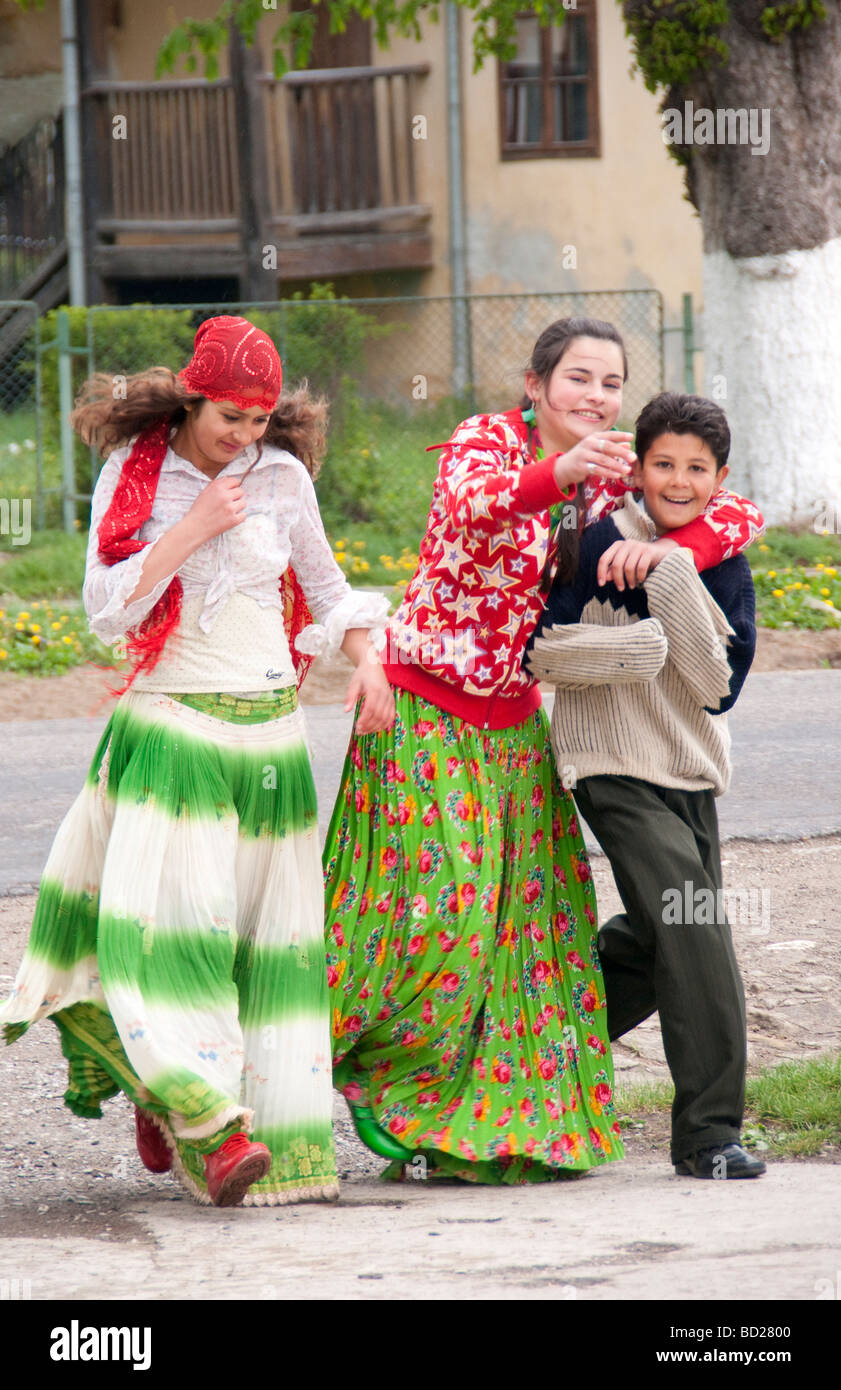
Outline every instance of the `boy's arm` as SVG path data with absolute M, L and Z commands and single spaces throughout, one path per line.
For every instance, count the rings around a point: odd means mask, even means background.
M 606 523 L 582 536 L 578 572 L 570 584 L 553 584 L 544 613 L 528 648 L 525 665 L 533 677 L 571 690 L 597 684 L 648 681 L 657 676 L 665 661 L 667 646 L 660 623 L 651 619 L 615 627 L 581 623 L 581 613 L 596 591 L 596 571 L 600 553 L 618 534 L 614 523 Z
M 725 614 L 733 630 L 727 644 L 727 656 L 731 671 L 729 696 L 722 700 L 716 708 L 709 708 L 710 714 L 728 711 L 736 702 L 753 661 L 756 647 L 755 592 L 753 578 L 746 557 L 736 556 L 721 566 L 705 571 L 701 581 Z
M 695 699 L 711 713 L 722 713 L 734 703 L 749 668 L 755 643 L 755 629 L 753 625 L 753 589 L 745 560 L 740 563 L 738 573 L 715 577 L 709 588 L 700 580 L 688 551 L 678 549 L 667 556 L 646 578 L 645 585 L 650 613 L 658 618 L 666 634 L 669 656 Z
M 657 619 L 650 618 L 615 628 L 577 623 L 543 629 L 543 635 L 535 638 L 526 663 L 528 671 L 535 679 L 568 689 L 579 689 L 594 685 L 639 683 L 654 680 L 663 668 L 668 649 L 662 626 Z

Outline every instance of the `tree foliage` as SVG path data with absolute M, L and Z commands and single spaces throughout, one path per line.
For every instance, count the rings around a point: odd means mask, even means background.
M 438 21 L 441 7 L 437 0 L 315 0 L 311 10 L 280 15 L 272 37 L 272 65 L 276 76 L 281 77 L 290 67 L 305 68 L 311 52 L 319 4 L 328 9 L 331 34 L 343 33 L 352 14 L 370 20 L 377 43 L 385 49 L 394 34 L 420 39 L 422 20 Z M 259 22 L 285 2 L 265 4 L 263 0 L 224 0 L 214 15 L 206 20 L 187 19 L 175 27 L 164 40 L 159 51 L 156 74 L 173 73 L 182 59 L 187 71 L 195 71 L 202 58 L 206 78 L 219 76 L 218 58 L 227 40 L 229 23 L 234 22 L 248 44 L 253 42 Z M 544 23 L 561 23 L 572 0 L 532 0 L 524 6 L 523 0 L 454 0 L 473 17 L 473 46 L 474 66 L 477 70 L 488 56 L 511 58 L 516 54 L 516 17 L 526 6 Z
M 682 86 L 711 69 L 715 63 L 726 63 L 729 53 L 720 31 L 734 15 L 749 29 L 756 28 L 771 42 L 780 42 L 787 36 L 827 17 L 826 0 L 786 0 L 766 5 L 760 0 L 619 0 L 634 47 L 635 62 L 650 92 Z M 420 39 L 422 19 L 438 22 L 441 0 L 313 0 L 312 9 L 280 15 L 272 39 L 273 69 L 278 77 L 291 68 L 306 68 L 312 48 L 319 4 L 327 8 L 331 34 L 344 32 L 353 13 L 371 21 L 378 45 L 385 49 L 394 34 Z M 219 56 L 227 42 L 230 22 L 234 22 L 248 45 L 254 42 L 260 20 L 284 5 L 285 0 L 223 0 L 213 17 L 201 20 L 186 18 L 164 37 L 158 55 L 156 76 L 174 72 L 180 60 L 189 73 L 203 60 L 205 77 L 211 80 L 219 75 Z M 544 24 L 562 22 L 568 9 L 575 9 L 575 0 L 454 0 L 474 18 L 473 51 L 476 70 L 489 55 L 509 60 L 516 52 L 516 17 L 526 8 Z M 12 0 L 23 12 L 43 8 L 44 0 Z
M 806 30 L 816 21 L 827 20 L 827 9 L 824 0 L 785 0 L 781 3 L 763 5 L 762 0 L 620 0 L 627 31 L 632 41 L 635 64 L 651 92 L 684 88 L 695 79 L 712 73 L 717 65 L 726 65 L 731 53 L 721 33 L 731 21 L 736 22 L 745 34 L 777 43 L 798 30 Z

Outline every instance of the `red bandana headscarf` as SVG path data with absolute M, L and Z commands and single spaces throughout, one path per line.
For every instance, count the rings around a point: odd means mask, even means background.
M 188 390 L 214 402 L 229 401 L 245 410 L 256 405 L 273 412 L 282 386 L 282 364 L 271 338 L 242 317 L 219 316 L 203 321 L 195 334 L 193 359 L 177 376 Z M 150 516 L 169 439 L 171 423 L 167 416 L 140 434 L 124 464 L 112 499 L 98 530 L 99 554 L 106 563 L 113 566 L 148 545 L 134 535 Z M 141 672 L 150 672 L 157 663 L 166 642 L 180 621 L 183 589 L 177 574 L 144 620 L 127 634 L 127 651 L 134 664 L 126 689 Z M 286 632 L 299 687 L 313 658 L 297 653 L 294 639 L 313 619 L 291 565 L 280 578 Z

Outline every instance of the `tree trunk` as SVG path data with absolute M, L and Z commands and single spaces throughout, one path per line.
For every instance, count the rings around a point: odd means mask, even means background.
M 670 91 L 663 107 L 682 109 L 684 142 L 690 114 L 683 103 L 693 103 L 696 140 L 688 148 L 687 188 L 704 226 L 704 391 L 726 408 L 733 435 L 731 459 L 733 487 L 754 498 L 770 523 L 806 523 L 841 531 L 841 446 L 836 436 L 841 420 L 841 2 L 825 0 L 827 15 L 773 43 L 761 28 L 760 17 L 769 0 L 730 0 L 730 20 L 720 31 L 731 55 L 684 89 Z M 699 143 L 712 132 L 714 121 L 715 143 Z

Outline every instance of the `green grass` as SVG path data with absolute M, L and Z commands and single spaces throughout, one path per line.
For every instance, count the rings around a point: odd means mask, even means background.
M 660 1082 L 659 1083 L 621 1084 L 616 1089 L 614 1099 L 615 1111 L 622 1129 L 632 1130 L 644 1128 L 646 1115 L 670 1109 L 674 1093 L 672 1083 Z
M 748 552 L 752 560 L 761 553 L 763 566 L 780 569 L 789 566 L 813 566 L 822 561 L 841 566 L 841 536 L 834 534 L 818 534 L 808 529 L 793 530 L 783 527 L 770 527 L 758 545 L 751 547 Z
M 21 674 L 51 675 L 60 674 L 83 662 L 94 661 L 114 665 L 114 654 L 89 632 L 86 617 L 79 605 L 69 606 L 47 600 L 36 600 L 25 605 L 18 601 L 0 608 L 0 671 Z
M 761 1141 L 767 1142 L 770 1151 L 796 1156 L 814 1155 L 827 1148 L 841 1146 L 841 1051 L 797 1062 L 786 1062 L 764 1071 L 757 1077 L 748 1079 L 745 1102 Z
M 28 498 L 32 500 L 32 525 L 37 523 L 36 488 L 36 446 L 37 432 L 36 413 L 34 408 L 25 407 L 0 416 L 0 496 L 8 498 Z M 57 491 L 61 485 L 61 464 L 58 451 L 53 444 L 44 448 L 43 469 L 43 485 L 45 489 L 56 490 L 44 498 L 44 518 L 46 526 L 59 526 L 61 519 L 61 503 Z
M 84 577 L 87 536 L 81 533 L 69 534 L 60 531 L 33 532 L 30 542 L 25 546 L 14 546 L 6 536 L 0 542 L 0 597 L 14 596 L 27 603 L 35 599 L 52 599 L 66 596 L 78 602 Z
M 378 403 L 359 403 L 342 440 L 335 434 L 317 489 L 325 528 L 340 566 L 353 584 L 386 588 L 397 598 L 413 572 L 428 513 L 439 455 L 426 449 L 445 440 L 468 411 L 464 402 L 452 400 L 417 408 L 411 416 Z M 761 542 L 747 550 L 757 591 L 757 623 L 770 628 L 831 629 L 841 625 L 841 537 L 772 527 Z M 34 534 L 29 546 L 12 546 L 9 537 L 0 537 L 0 584 L 0 597 L 18 597 L 23 603 L 66 595 L 77 599 L 82 585 L 85 538 L 54 530 Z M 35 481 L 34 457 L 35 419 L 33 410 L 22 409 L 0 419 L 0 496 L 33 497 Z M 53 450 L 45 460 L 45 482 L 56 486 L 61 472 Z M 59 499 L 47 498 L 48 519 L 55 528 L 59 525 Z
M 769 1156 L 809 1157 L 833 1149 L 841 1149 L 841 1051 L 801 1061 L 784 1062 L 748 1079 L 746 1087 L 746 1111 L 743 1139 L 745 1147 L 766 1151 Z M 674 1092 L 673 1086 L 667 1082 L 617 1087 L 614 1106 L 623 1130 L 644 1128 L 645 1116 L 670 1110 Z
M 841 627 L 841 537 L 834 535 L 818 535 L 810 531 L 791 531 L 784 528 L 770 528 L 762 542 L 748 550 L 757 597 L 757 623 L 770 628 L 800 628 L 817 630 Z

